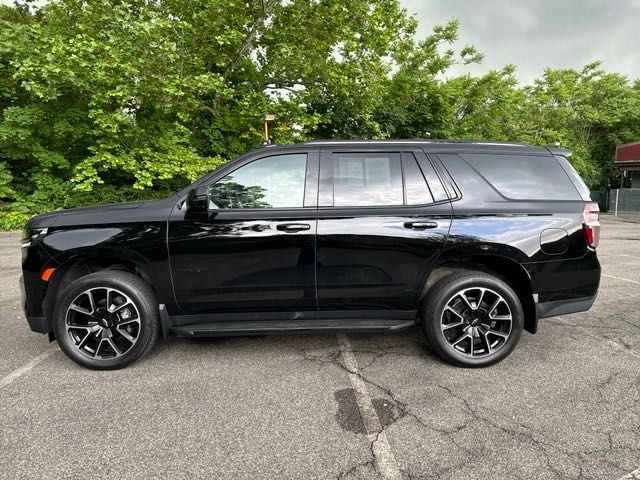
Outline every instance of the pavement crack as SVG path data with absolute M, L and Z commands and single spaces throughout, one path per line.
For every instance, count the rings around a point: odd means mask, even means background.
M 513 437 L 523 437 L 529 441 L 544 457 L 547 468 L 557 478 L 562 479 L 569 478 L 553 466 L 551 456 L 548 450 L 553 450 L 557 453 L 561 453 L 567 458 L 569 453 L 552 446 L 536 438 L 532 433 L 524 432 L 515 428 L 509 428 L 499 424 L 487 417 L 482 415 L 475 409 L 471 405 L 467 399 L 457 394 L 447 387 L 439 384 L 438 387 L 449 393 L 454 398 L 462 402 L 469 414 L 475 419 L 485 423 L 499 430 L 508 436 Z M 518 424 L 519 428 L 527 428 L 522 425 Z
M 346 470 L 341 472 L 336 476 L 336 480 L 344 480 L 355 474 L 359 469 L 367 467 L 375 468 L 374 464 L 375 462 L 375 457 L 365 462 L 361 462 L 354 465 Z

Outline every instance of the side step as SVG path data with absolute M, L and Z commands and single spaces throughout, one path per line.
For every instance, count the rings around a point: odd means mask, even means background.
M 174 326 L 170 326 L 170 334 L 179 337 L 208 336 L 238 336 L 260 334 L 330 333 L 335 332 L 389 332 L 411 327 L 416 324 L 414 320 L 385 320 L 379 319 L 357 320 L 349 319 L 343 320 L 327 319 L 319 320 L 298 320 L 276 321 L 272 320 L 258 321 L 247 321 L 219 322 Z

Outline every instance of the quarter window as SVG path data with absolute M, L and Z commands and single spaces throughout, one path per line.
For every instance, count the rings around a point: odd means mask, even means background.
M 545 156 L 470 154 L 461 154 L 462 158 L 490 183 L 493 187 L 505 197 L 516 200 L 581 200 L 580 196 L 567 174 L 553 156 Z
M 209 190 L 209 209 L 273 208 L 303 208 L 307 154 L 289 154 L 261 158 L 239 168 L 221 179 L 212 185 Z
M 370 206 L 403 205 L 403 187 L 399 153 L 334 153 L 333 157 L 334 173 L 334 206 Z

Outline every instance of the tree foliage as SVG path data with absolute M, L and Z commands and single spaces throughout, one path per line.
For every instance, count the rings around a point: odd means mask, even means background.
M 188 2 L 177 0 L 54 0 L 37 7 L 29 2 L 0 7 L 0 226 L 17 227 L 35 212 L 86 204 L 163 196 L 239 154 L 255 147 L 261 140 L 261 119 L 267 111 L 278 116 L 272 135 L 278 144 L 315 138 L 385 138 L 436 137 L 524 141 L 541 145 L 559 142 L 575 151 L 572 162 L 592 187 L 603 187 L 613 178 L 612 154 L 615 144 L 640 138 L 640 86 L 617 74 L 604 72 L 596 62 L 580 70 L 548 69 L 532 86 L 518 86 L 513 65 L 481 76 L 449 76 L 452 65 L 480 62 L 483 56 L 474 47 L 452 48 L 458 37 L 458 21 L 435 27 L 427 39 L 415 40 L 417 20 L 400 7 L 398 0 L 192 0 Z

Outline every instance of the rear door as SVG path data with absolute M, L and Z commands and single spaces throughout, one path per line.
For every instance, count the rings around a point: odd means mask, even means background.
M 415 318 L 418 298 L 432 261 L 436 257 L 446 241 L 452 218 L 451 204 L 435 170 L 422 151 L 416 148 L 359 149 L 335 147 L 322 150 L 320 160 L 320 179 L 318 203 L 317 254 L 316 274 L 319 309 L 321 318 L 351 318 L 362 316 L 368 318 L 408 319 Z

